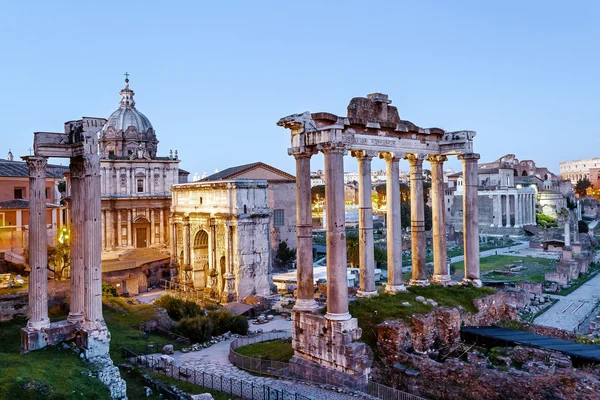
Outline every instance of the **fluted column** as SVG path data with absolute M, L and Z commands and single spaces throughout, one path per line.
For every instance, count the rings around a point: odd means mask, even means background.
M 177 255 L 178 251 L 177 250 L 177 224 L 174 219 L 174 215 L 171 213 L 171 221 L 170 225 L 171 229 L 170 242 L 170 267 L 173 268 L 177 265 L 177 259 L 178 261 Z
M 402 238 L 401 215 L 401 204 L 399 174 L 399 160 L 406 155 L 387 152 L 380 154 L 380 158 L 386 159 L 386 191 L 387 213 L 387 256 L 388 282 L 385 290 L 389 293 L 394 293 L 400 291 L 406 291 L 403 281 L 402 270 Z
M 154 244 L 155 240 L 155 210 L 151 208 L 149 211 L 150 213 L 150 237 L 149 244 L 150 246 Z
M 494 196 L 495 211 L 496 211 L 495 216 L 495 224 L 493 224 L 497 227 L 501 227 L 503 226 L 502 217 L 503 216 L 502 209 L 502 201 L 501 203 L 502 198 L 500 194 L 498 194 Z
M 511 218 L 510 201 L 510 197 L 508 194 L 504 196 L 505 198 L 505 204 L 506 216 L 506 220 L 505 227 L 510 227 L 511 225 Z
M 521 227 L 522 225 L 522 218 L 521 214 L 522 208 L 521 210 L 522 204 L 522 200 L 521 195 L 517 193 L 517 194 L 514 195 L 515 203 L 515 227 Z
M 85 240 L 85 219 L 84 210 L 85 206 L 84 191 L 84 179 L 85 175 L 83 157 L 75 157 L 70 159 L 70 164 L 69 168 L 70 172 L 71 194 L 70 227 L 71 278 L 70 287 L 71 291 L 70 296 L 70 309 L 68 317 L 68 321 L 74 323 L 82 322 L 84 318 L 84 303 L 85 299 L 84 280 L 84 253 L 86 245 Z
M 532 197 L 530 205 L 531 208 L 532 222 L 534 225 L 536 222 L 536 209 L 537 199 L 536 194 L 532 194 L 531 197 Z
M 132 220 L 133 218 L 131 209 L 127 209 L 127 246 L 132 247 L 133 247 L 133 241 L 132 224 Z
M 445 284 L 451 280 L 447 258 L 447 250 L 445 224 L 444 184 L 443 168 L 443 164 L 448 158 L 443 155 L 430 155 L 428 159 L 431 163 L 432 191 L 432 221 L 434 269 L 432 283 Z
M 347 261 L 345 223 L 344 188 L 344 175 L 343 159 L 345 150 L 341 144 L 333 143 L 323 148 L 324 158 L 326 211 L 326 223 L 327 227 L 326 238 L 327 252 L 326 256 L 327 264 L 327 311 L 326 318 L 332 320 L 346 320 L 351 318 L 348 308 Z
M 116 210 L 117 214 L 117 247 L 121 247 L 122 245 L 122 210 L 118 209 Z
M 188 269 L 190 266 L 190 223 L 189 218 L 185 218 L 183 222 L 183 257 L 184 269 Z
M 84 237 L 85 241 L 84 254 L 84 276 L 85 298 L 84 306 L 86 323 L 96 326 L 103 321 L 102 312 L 102 281 L 101 258 L 101 225 L 100 214 L 101 210 L 100 157 L 96 154 L 83 155 L 84 172 L 85 176 L 84 181 L 85 192 L 81 195 L 84 206 L 85 232 Z
M 410 184 L 411 206 L 411 228 L 412 262 L 412 278 L 409 284 L 417 286 L 425 286 L 429 284 L 427 277 L 426 266 L 426 249 L 424 211 L 423 182 L 423 174 L 422 165 L 424 156 L 419 154 L 407 154 L 406 157 L 410 165 Z
M 160 210 L 159 221 L 160 225 L 159 226 L 159 235 L 160 245 L 163 246 L 165 245 L 165 235 L 164 237 L 165 231 L 165 230 L 164 209 L 162 207 Z
M 359 204 L 359 246 L 360 268 L 360 287 L 357 293 L 358 297 L 369 297 L 376 296 L 377 292 L 375 284 L 374 242 L 373 233 L 373 223 L 372 208 L 371 161 L 375 153 L 368 151 L 362 150 L 352 152 L 352 156 L 356 157 L 358 161 Z
M 111 209 L 107 209 L 109 210 L 106 210 L 106 224 L 107 250 L 111 251 L 114 247 L 114 231 L 113 212 Z
M 478 287 L 482 285 L 480 277 L 479 238 L 478 192 L 478 176 L 477 169 L 479 154 L 475 153 L 469 153 L 467 154 L 462 154 L 457 158 L 462 159 L 464 184 L 463 209 L 464 264 L 465 268 L 463 283 L 470 283 Z
M 305 150 L 294 155 L 296 162 L 296 240 L 297 292 L 297 300 L 293 310 L 302 311 L 315 311 L 318 307 L 314 298 L 314 282 L 312 250 L 312 220 L 311 197 L 310 168 L 310 159 L 314 152 L 308 149 L 303 149 Z
M 48 242 L 47 235 L 45 187 L 47 158 L 34 156 L 22 157 L 27 163 L 29 170 L 29 229 L 28 242 L 30 271 L 28 286 L 28 303 L 29 303 L 27 328 L 37 330 L 46 328 L 50 326 L 48 315 L 48 297 L 47 246 Z
M 106 213 L 105 211 L 101 211 L 101 216 L 102 222 L 101 220 L 102 230 L 102 249 L 105 250 L 106 248 Z

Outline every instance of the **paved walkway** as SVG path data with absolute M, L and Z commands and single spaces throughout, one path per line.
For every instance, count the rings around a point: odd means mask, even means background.
M 293 381 L 253 375 L 236 367 L 230 363 L 228 357 L 230 344 L 234 339 L 217 343 L 208 348 L 195 352 L 184 353 L 177 351 L 171 356 L 175 359 L 174 366 L 221 376 L 238 380 L 243 380 L 249 383 L 251 382 L 257 385 L 266 385 L 278 390 L 284 390 L 293 394 L 298 393 L 319 400 L 341 400 L 355 397 L 348 394 L 344 394 L 302 383 Z M 291 330 L 291 322 L 285 319 L 276 317 L 273 321 L 260 325 L 250 325 L 250 330 L 256 330 L 261 329 L 265 332 L 273 330 Z M 154 357 L 158 358 L 161 354 L 155 354 Z
M 146 304 L 150 304 L 155 300 L 160 297 L 167 294 L 167 291 L 163 289 L 153 289 L 150 291 L 141 293 L 136 296 L 133 297 L 141 302 L 141 303 Z
M 600 275 L 598 275 L 567 296 L 563 297 L 543 314 L 534 320 L 535 325 L 536 324 L 563 329 L 570 331 L 577 331 L 580 325 L 594 309 L 600 300 Z

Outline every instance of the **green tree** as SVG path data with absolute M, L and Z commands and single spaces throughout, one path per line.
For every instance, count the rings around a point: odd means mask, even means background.
M 585 177 L 576 182 L 574 190 L 578 197 L 582 198 L 587 196 L 587 189 L 591 187 L 591 183 L 587 177 Z
M 311 196 L 312 202 L 313 204 L 317 202 L 318 201 L 324 201 L 325 199 L 325 186 L 323 185 L 318 185 L 311 188 Z
M 359 239 L 357 233 L 348 233 L 346 237 L 347 256 L 347 260 L 348 264 L 351 268 L 356 268 L 360 265 L 359 250 Z
M 278 247 L 274 260 L 277 265 L 283 268 L 289 267 L 296 257 L 296 250 L 288 247 L 287 241 L 280 241 Z
M 48 246 L 48 269 L 54 273 L 55 280 L 61 280 L 65 279 L 69 277 L 70 267 L 70 248 L 68 242 L 60 243 L 60 241 L 56 247 Z

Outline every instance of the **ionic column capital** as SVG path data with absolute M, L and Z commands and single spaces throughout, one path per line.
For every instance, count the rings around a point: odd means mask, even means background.
M 384 160 L 387 161 L 397 162 L 401 159 L 405 158 L 406 154 L 405 153 L 393 152 L 380 152 L 379 154 L 379 158 Z
M 354 157 L 359 161 L 366 160 L 370 160 L 374 157 L 377 156 L 378 152 L 377 151 L 369 150 L 353 150 L 350 152 L 352 157 Z
M 317 149 L 325 154 L 341 154 L 346 155 L 347 151 L 346 147 L 343 143 L 339 142 L 329 142 L 331 143 L 318 144 Z
M 480 159 L 480 154 L 478 153 L 465 153 L 458 155 L 457 159 L 468 162 L 469 161 L 473 161 L 475 162 Z
M 447 156 L 438 154 L 429 154 L 427 158 L 428 161 L 433 164 L 446 162 L 447 160 Z
M 292 148 L 288 149 L 288 155 L 292 156 L 296 159 L 300 159 L 307 158 L 309 159 L 314 155 L 318 153 L 317 149 L 313 147 L 294 147 L 296 148 Z
M 407 153 L 405 157 L 406 160 L 408 160 L 410 165 L 413 166 L 418 166 L 422 165 L 423 161 L 426 157 L 424 154 L 412 153 Z
M 26 161 L 29 171 L 29 176 L 35 178 L 46 178 L 46 168 L 48 159 L 46 157 L 32 156 L 26 156 L 21 158 Z

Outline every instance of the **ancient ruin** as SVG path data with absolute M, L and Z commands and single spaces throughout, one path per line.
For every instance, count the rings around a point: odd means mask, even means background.
M 291 130 L 291 147 L 287 152 L 296 158 L 297 209 L 297 300 L 293 313 L 294 374 L 302 376 L 328 373 L 330 380 L 342 384 L 366 382 L 371 367 L 364 344 L 359 342 L 361 333 L 356 320 L 348 312 L 347 262 L 344 211 L 344 177 L 343 156 L 349 152 L 359 162 L 359 219 L 361 271 L 359 296 L 377 296 L 374 279 L 373 236 L 371 201 L 371 159 L 377 156 L 386 160 L 387 174 L 388 224 L 388 283 L 385 290 L 392 293 L 406 289 L 402 276 L 402 243 L 400 213 L 399 162 L 405 158 L 410 165 L 412 257 L 412 278 L 408 284 L 421 286 L 430 284 L 426 271 L 422 169 L 425 158 L 431 163 L 432 176 L 433 232 L 435 238 L 433 283 L 444 284 L 450 282 L 445 237 L 445 221 L 443 165 L 449 155 L 457 155 L 463 164 L 464 188 L 464 214 L 463 229 L 465 248 L 465 284 L 481 285 L 479 266 L 479 232 L 477 195 L 478 185 L 477 166 L 479 154 L 473 153 L 474 131 L 447 132 L 438 128 L 421 128 L 408 121 L 400 119 L 397 108 L 392 106 L 387 94 L 376 93 L 351 99 L 347 116 L 338 116 L 327 112 L 294 114 L 280 119 L 278 125 Z M 311 156 L 320 151 L 324 154 L 325 165 L 327 248 L 327 314 L 318 316 L 313 287 L 312 234 L 310 164 Z M 331 369 L 336 372 L 331 378 Z
M 21 330 L 21 343 L 22 353 L 36 350 L 64 341 L 75 340 L 85 357 L 95 363 L 102 372 L 102 381 L 110 388 L 112 398 L 125 398 L 125 383 L 120 377 L 118 368 L 113 365 L 109 355 L 110 334 L 102 315 L 102 284 L 101 253 L 102 239 L 100 187 L 100 157 L 98 153 L 97 133 L 101 125 L 94 123 L 94 119 L 65 122 L 65 133 L 35 132 L 34 137 L 34 155 L 23 157 L 29 168 L 30 180 L 29 261 L 30 269 L 28 295 L 29 308 L 27 326 Z M 45 193 L 46 164 L 49 157 L 69 158 L 71 178 L 71 279 L 70 308 L 68 319 L 51 324 L 48 315 L 47 235 Z

